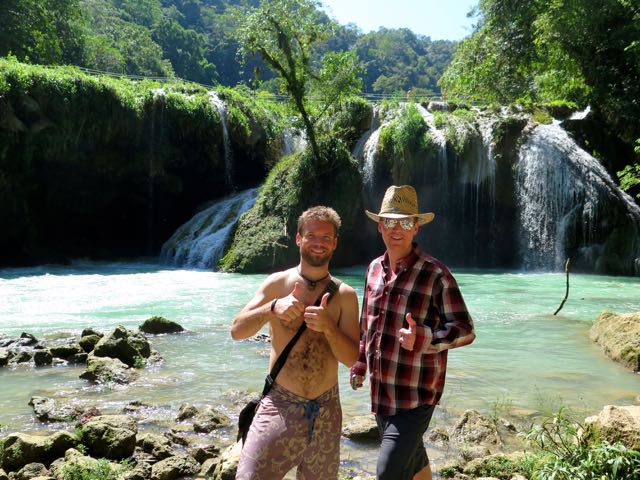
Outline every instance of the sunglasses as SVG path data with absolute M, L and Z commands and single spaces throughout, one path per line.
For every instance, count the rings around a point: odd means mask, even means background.
M 383 218 L 383 226 L 387 229 L 391 229 L 395 228 L 396 224 L 399 223 L 402 229 L 408 231 L 412 229 L 415 223 L 414 219 L 410 218 L 397 219 L 389 218 Z

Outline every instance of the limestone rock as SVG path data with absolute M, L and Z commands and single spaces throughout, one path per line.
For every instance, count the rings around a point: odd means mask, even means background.
M 67 449 L 74 447 L 79 444 L 79 439 L 70 432 L 60 431 L 48 436 L 42 436 L 23 433 L 17 433 L 11 434 L 5 439 L 0 459 L 0 466 L 10 471 L 15 471 L 30 463 L 41 462 L 46 465 L 63 455 Z
M 152 466 L 151 480 L 172 480 L 190 475 L 193 475 L 199 472 L 200 466 L 195 459 L 188 455 L 182 454 L 178 454 L 160 461 Z
M 80 408 L 70 405 L 59 405 L 53 398 L 35 396 L 29 401 L 29 405 L 33 407 L 34 413 L 38 419 L 43 422 L 62 422 L 74 420 L 82 413 Z
M 137 440 L 137 445 L 146 453 L 151 455 L 157 460 L 162 460 L 171 456 L 175 453 L 171 447 L 171 443 L 167 437 L 150 433 L 140 436 Z
M 235 480 L 238 465 L 242 448 L 241 442 L 237 442 L 223 451 L 217 464 L 211 476 L 212 480 Z
M 17 472 L 15 476 L 16 480 L 31 480 L 36 477 L 43 477 L 48 476 L 49 472 L 43 463 L 29 463 L 23 467 Z
M 463 414 L 455 426 L 451 435 L 451 439 L 463 444 L 472 445 L 497 446 L 501 443 L 497 427 L 493 421 L 474 410 L 466 410 Z
M 524 455 L 522 452 L 515 452 L 517 453 L 507 454 L 500 453 L 475 459 L 469 462 L 463 469 L 463 473 L 472 476 L 472 478 L 483 478 L 484 473 L 489 471 L 495 473 L 501 472 L 500 478 L 511 478 L 507 476 L 514 470 L 516 466 L 520 464 Z
M 145 359 L 151 355 L 151 349 L 148 341 L 142 333 L 130 331 L 119 325 L 110 333 L 102 338 L 95 346 L 92 353 L 97 357 L 109 357 L 118 359 L 130 367 L 134 366 L 138 357 Z
M 618 314 L 611 312 L 603 311 L 590 329 L 590 338 L 599 344 L 606 355 L 613 360 L 636 372 L 640 371 L 640 312 L 624 314 Z
M 600 438 L 605 439 L 612 443 L 621 442 L 629 448 L 640 449 L 640 406 L 618 406 L 606 405 L 598 415 L 589 417 L 585 419 L 585 426 L 591 431 L 597 434 Z
M 199 413 L 195 420 L 193 425 L 194 431 L 201 433 L 208 433 L 216 429 L 225 427 L 231 425 L 230 419 L 224 414 L 211 407 L 207 407 L 203 412 Z
M 67 344 L 53 346 L 49 349 L 51 353 L 54 357 L 61 358 L 67 360 L 75 355 L 81 353 L 85 353 L 81 346 L 76 343 L 69 343 Z
M 140 331 L 149 334 L 180 333 L 184 331 L 183 327 L 177 323 L 160 316 L 154 316 L 142 322 L 144 323 L 139 326 Z
M 351 440 L 358 442 L 377 442 L 380 438 L 377 424 L 373 415 L 360 415 L 352 418 L 347 424 L 343 426 L 343 435 Z
M 106 383 L 127 384 L 133 381 L 139 376 L 135 369 L 131 368 L 116 358 L 104 357 L 98 357 L 91 353 L 87 359 L 87 370 L 80 375 L 80 378 L 88 380 L 97 383 Z
M 123 415 L 104 415 L 93 417 L 82 426 L 82 439 L 92 456 L 116 460 L 127 458 L 133 454 L 136 444 L 137 425 L 133 420 Z

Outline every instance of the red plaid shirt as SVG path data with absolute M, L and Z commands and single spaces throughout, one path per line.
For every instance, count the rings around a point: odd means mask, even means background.
M 442 396 L 445 380 L 448 350 L 470 344 L 475 339 L 474 326 L 454 277 L 445 265 L 421 251 L 415 243 L 413 252 L 398 262 L 396 267 L 397 277 L 392 281 L 388 281 L 389 260 L 387 253 L 371 262 L 367 272 L 361 319 L 360 359 L 352 368 L 351 373 L 364 376 L 368 367 L 370 374 L 369 379 L 372 403 L 372 412 L 384 415 L 394 415 L 399 409 L 411 409 L 423 404 L 436 405 Z M 398 330 L 403 327 L 408 328 L 404 317 L 409 311 L 416 322 L 416 340 L 412 352 L 401 347 L 397 335 Z

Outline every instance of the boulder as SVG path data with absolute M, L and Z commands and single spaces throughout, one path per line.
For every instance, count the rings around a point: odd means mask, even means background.
M 187 450 L 188 454 L 192 456 L 198 463 L 203 464 L 206 460 L 213 459 L 219 457 L 220 453 L 220 448 L 212 444 L 211 445 L 207 445 L 188 448 Z
M 184 328 L 176 322 L 172 321 L 160 316 L 153 316 L 142 323 L 139 327 L 140 331 L 149 334 L 157 334 L 176 333 L 183 332 Z
M 172 480 L 183 477 L 196 474 L 200 471 L 200 466 L 196 460 L 189 455 L 181 454 L 177 454 L 160 461 L 152 466 L 151 480 Z
M 76 343 L 68 343 L 65 344 L 53 346 L 49 349 L 51 353 L 54 357 L 61 358 L 67 360 L 71 357 L 75 355 L 81 353 L 85 353 L 81 346 Z
M 146 359 L 151 355 L 151 348 L 149 343 L 142 333 L 130 331 L 121 326 L 117 326 L 112 332 L 102 338 L 95 346 L 92 353 L 97 357 L 109 357 L 118 359 L 130 367 L 134 366 L 139 358 Z
M 40 366 L 51 365 L 53 360 L 53 357 L 49 350 L 35 350 L 33 355 L 33 359 L 36 366 Z
M 0 480 L 9 480 L 9 478 L 6 473 L 1 467 L 0 469 Z
M 104 415 L 93 417 L 82 425 L 82 439 L 91 455 L 95 457 L 102 457 L 114 460 L 120 460 L 129 457 L 133 454 L 136 444 L 137 425 L 133 420 L 123 415 Z
M 116 358 L 104 357 L 96 357 L 92 352 L 87 359 L 87 370 L 80 375 L 80 378 L 88 380 L 97 383 L 104 383 L 127 384 L 133 381 L 138 377 L 138 373 L 135 369 L 131 368 Z
M 103 459 L 98 459 L 87 456 L 72 447 L 66 451 L 64 457 L 57 460 L 51 464 L 50 471 L 52 475 L 58 480 L 65 480 L 71 478 L 93 479 L 114 478 L 117 474 L 120 479 L 120 474 L 124 473 L 129 467 Z
M 501 444 L 498 430 L 496 424 L 489 418 L 480 414 L 475 410 L 466 410 L 457 422 L 450 436 L 450 439 L 459 443 L 467 445 L 486 446 L 497 446 Z
M 211 478 L 215 480 L 235 480 L 238 465 L 242 448 L 241 442 L 237 442 L 223 451 L 216 465 L 211 474 Z
M 18 343 L 23 346 L 33 346 L 39 343 L 36 337 L 31 334 L 24 332 L 20 334 L 20 338 L 18 342 Z
M 463 473 L 469 475 L 473 478 L 477 479 L 484 478 L 493 478 L 484 476 L 489 472 L 494 474 L 498 473 L 500 478 L 511 478 L 511 473 L 517 470 L 517 466 L 522 464 L 524 457 L 524 453 L 520 452 L 516 452 L 511 454 L 506 454 L 500 453 L 479 458 L 470 461 L 463 469 Z
M 44 464 L 40 463 L 29 463 L 20 469 L 15 475 L 15 480 L 31 480 L 37 477 L 46 477 L 49 473 L 47 469 Z
M 354 417 L 346 424 L 343 427 L 342 435 L 356 442 L 378 442 L 380 438 L 378 427 L 374 415 L 360 415 Z
M 199 413 L 197 408 L 193 405 L 189 403 L 185 403 L 180 406 L 176 419 L 179 422 L 194 417 Z
M 202 433 L 208 433 L 214 430 L 228 426 L 231 424 L 230 419 L 224 414 L 211 407 L 207 407 L 203 412 L 199 413 L 194 422 L 193 427 L 195 432 Z
M 632 406 L 618 406 L 606 405 L 598 415 L 592 416 L 585 419 L 585 425 L 588 432 L 594 434 L 598 437 L 613 443 L 620 442 L 629 448 L 640 449 L 640 406 L 636 405 Z
M 144 462 L 138 462 L 134 467 L 134 468 L 126 472 L 118 477 L 118 480 L 148 480 L 151 476 L 152 472 L 152 468 L 151 464 Z
M 84 352 L 89 353 L 94 349 L 96 345 L 102 337 L 94 334 L 89 335 L 85 335 L 81 337 L 77 344 L 81 347 Z
M 74 420 L 78 418 L 82 412 L 79 408 L 68 404 L 64 405 L 59 405 L 53 398 L 35 396 L 31 398 L 28 404 L 33 407 L 34 413 L 38 419 L 43 422 L 62 422 Z
M 77 446 L 80 440 L 73 434 L 65 431 L 60 431 L 48 436 L 41 436 L 22 433 L 18 433 L 10 434 L 5 440 L 0 459 L 0 466 L 10 471 L 15 471 L 30 463 L 41 462 L 46 465 L 51 463 L 55 459 L 62 457 L 67 449 Z
M 618 314 L 607 311 L 603 311 L 590 329 L 590 338 L 599 344 L 606 355 L 613 360 L 636 372 L 640 371 L 640 312 L 623 314 Z
M 8 349 L 4 348 L 0 348 L 0 367 L 6 366 L 9 362 L 11 359 L 12 355 Z
M 152 456 L 156 460 L 162 460 L 171 456 L 175 453 L 172 448 L 170 440 L 167 437 L 159 435 L 147 433 L 138 437 L 137 442 L 137 446 L 141 448 L 142 451 Z

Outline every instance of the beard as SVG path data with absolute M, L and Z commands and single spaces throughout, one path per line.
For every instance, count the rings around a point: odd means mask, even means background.
M 300 251 L 300 255 L 305 262 L 311 266 L 315 267 L 319 267 L 328 264 L 332 256 L 332 252 L 329 252 L 322 256 L 312 254 L 308 251 L 301 248 Z

